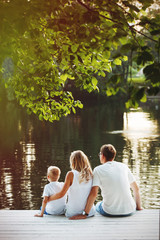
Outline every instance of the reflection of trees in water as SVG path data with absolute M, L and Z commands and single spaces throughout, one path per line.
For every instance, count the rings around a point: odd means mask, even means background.
M 142 106 L 143 110 L 150 113 L 150 115 L 152 119 L 157 119 L 155 120 L 159 123 L 157 124 L 160 125 L 160 100 L 157 98 L 156 97 L 152 98 L 153 99 L 147 101 L 147 103 L 143 103 Z
M 159 163 L 160 155 L 159 146 L 159 142 L 160 138 L 156 138 L 158 139 L 152 139 L 146 140 L 146 139 L 139 142 L 138 147 L 139 156 L 140 168 L 139 178 L 142 195 L 143 205 L 148 208 L 151 207 L 151 208 L 158 207 L 157 202 L 156 205 L 154 199 L 157 199 L 157 195 L 160 189 L 159 187 L 160 185 L 159 174 Z
M 98 152 L 101 145 L 105 143 L 112 143 L 117 149 L 116 161 L 122 161 L 130 166 L 133 172 L 140 183 L 141 190 L 143 195 L 142 199 L 146 206 L 151 206 L 152 202 L 150 195 L 156 198 L 157 182 L 159 151 L 159 141 L 145 140 L 141 139 L 134 143 L 132 140 L 120 134 L 110 134 L 109 131 L 119 130 L 123 129 L 123 112 L 124 114 L 123 103 L 121 108 L 118 101 L 116 102 L 108 102 L 87 108 L 76 115 L 72 115 L 62 119 L 58 122 L 50 123 L 41 122 L 32 116 L 28 116 L 25 112 L 14 105 L 8 105 L 1 107 L 0 112 L 3 117 L 0 121 L 0 165 L 1 177 L 2 193 L 0 197 L 0 208 L 31 209 L 38 209 L 41 203 L 41 196 L 44 185 L 47 183 L 46 173 L 48 165 L 56 165 L 60 168 L 62 172 L 60 181 L 64 181 L 66 172 L 70 169 L 69 162 L 70 153 L 74 150 L 79 149 L 83 150 L 88 156 L 91 162 L 93 168 L 99 164 Z
M 158 201 L 157 196 L 160 189 L 159 188 L 160 184 L 159 177 L 159 161 L 160 157 L 159 144 L 159 139 L 155 139 L 155 141 L 152 141 L 152 139 L 139 139 L 134 146 L 132 141 L 128 140 L 126 141 L 126 145 L 123 151 L 123 153 L 122 158 L 124 163 L 128 164 L 128 165 L 136 178 L 137 181 L 140 187 L 142 201 L 143 207 L 147 208 L 151 208 L 158 207 Z
M 58 165 L 62 171 L 61 177 L 61 181 L 63 181 L 66 173 L 69 169 L 69 157 L 72 150 L 81 149 L 88 155 L 93 167 L 100 163 L 97 155 L 100 147 L 106 140 L 103 141 L 103 137 L 106 136 L 103 132 L 105 132 L 106 128 L 114 128 L 113 119 L 118 113 L 114 108 L 111 112 L 111 104 L 100 108 L 100 106 L 88 109 L 79 114 L 64 118 L 60 122 L 50 123 L 41 122 L 34 117 L 26 115 L 26 113 L 13 104 L 8 104 L 4 110 L 3 108 L 3 119 L 1 119 L 1 136 L 5 136 L 5 141 L 3 141 L 1 153 L 1 158 L 3 162 L 1 165 L 2 172 L 1 177 L 3 184 L 3 196 L 1 196 L 2 207 L 17 208 L 15 209 L 25 208 L 29 208 L 32 206 L 31 202 L 37 203 L 41 201 L 40 197 L 44 185 L 47 181 L 46 176 L 46 170 L 49 165 Z M 5 181 L 5 175 L 7 171 L 10 176 L 10 180 Z M 10 188 L 9 193 L 5 193 L 5 187 L 10 184 Z M 11 194 L 12 203 L 10 203 L 10 199 L 7 194 Z M 110 113 L 110 118 L 106 117 Z
M 159 144 L 160 135 L 159 128 L 159 124 L 158 120 L 155 116 L 156 113 L 155 108 L 152 107 L 150 113 L 144 107 L 143 111 L 137 112 L 130 112 L 124 115 L 128 119 L 124 121 L 124 130 L 125 130 L 123 134 L 126 139 L 126 146 L 123 152 L 123 162 L 127 161 L 126 163 L 130 166 L 140 185 L 142 196 L 142 200 L 144 207 L 154 207 L 155 203 L 155 199 L 157 199 L 158 187 L 159 161 L 160 157 Z M 150 200 L 153 199 L 153 201 Z M 157 202 L 156 205 L 157 208 Z
M 0 123 L 0 161 L 1 165 L 0 167 L 1 175 L 2 193 L 0 202 L 1 208 L 8 208 L 23 209 L 27 205 L 29 205 L 29 199 L 27 188 L 28 190 L 28 183 L 29 177 L 27 167 L 28 167 L 25 161 L 24 162 L 23 149 L 21 148 L 21 144 L 25 127 L 28 120 L 22 110 L 15 105 L 17 104 L 10 103 L 6 103 L 8 104 L 3 103 L 0 107 L 0 112 L 1 116 Z M 23 127 L 21 126 L 23 121 Z M 27 133 L 27 128 L 26 131 Z

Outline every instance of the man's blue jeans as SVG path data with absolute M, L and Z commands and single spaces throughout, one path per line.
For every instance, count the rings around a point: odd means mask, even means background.
M 96 205 L 96 211 L 100 213 L 101 215 L 111 217 L 123 217 L 132 215 L 134 212 L 133 213 L 125 214 L 121 215 L 123 214 L 119 215 L 112 215 L 107 213 L 103 210 L 102 205 L 103 202 L 101 201 L 100 203 L 99 201 Z

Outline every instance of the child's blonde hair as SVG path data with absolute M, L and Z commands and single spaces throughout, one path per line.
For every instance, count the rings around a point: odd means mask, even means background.
M 86 182 L 90 180 L 92 176 L 92 169 L 90 165 L 90 163 L 87 156 L 80 150 L 76 150 L 78 151 L 73 151 L 70 156 L 70 165 L 71 169 L 78 170 L 76 171 L 80 172 L 80 176 L 79 181 L 80 183 L 84 181 L 86 181 Z
M 49 168 L 48 166 L 47 175 L 48 176 L 53 180 L 57 180 L 59 177 L 61 173 L 60 169 L 58 167 L 54 166 L 50 166 Z

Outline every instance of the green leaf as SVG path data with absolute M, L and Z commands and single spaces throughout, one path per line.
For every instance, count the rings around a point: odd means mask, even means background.
M 67 45 L 63 45 L 62 48 L 64 51 L 68 51 L 69 46 Z
M 153 96 L 153 95 L 157 95 L 160 91 L 160 87 L 150 87 L 146 89 L 148 90 L 147 91 L 148 95 Z
M 114 61 L 114 64 L 119 65 L 121 65 L 122 61 L 118 58 L 117 57 Z
M 153 60 L 153 56 L 150 52 L 146 51 L 142 51 L 144 52 L 139 53 L 137 59 L 137 63 L 138 65 L 143 64 L 143 65 L 149 61 L 152 61 Z
M 71 46 L 71 49 L 74 54 L 77 50 L 79 45 L 77 44 L 75 44 Z
M 43 121 L 41 120 L 43 120 L 43 115 L 41 113 L 39 116 L 39 120 Z
M 132 10 L 138 12 L 141 10 L 139 9 L 134 5 L 129 3 L 129 1 L 122 1 L 124 5 L 128 7 Z
M 112 95 L 112 90 L 111 89 L 107 89 L 106 92 L 107 96 L 112 96 L 113 94 Z
M 159 35 L 160 33 L 160 29 L 156 29 L 158 30 L 154 30 L 150 32 L 152 36 L 153 35 L 154 36 L 155 35 Z
M 111 54 L 111 52 L 109 51 L 105 51 L 104 56 L 106 59 L 109 59 Z
M 123 56 L 123 61 L 128 61 L 128 56 Z
M 77 102 L 76 100 L 76 105 L 80 108 L 82 109 L 83 108 L 83 104 L 78 100 Z
M 147 80 L 150 80 L 152 84 L 159 83 L 160 69 L 160 63 L 152 63 L 154 64 L 147 65 L 143 70 L 143 72 Z
M 129 99 L 125 104 L 126 108 L 129 109 L 132 105 Z
M 145 93 L 142 98 L 139 100 L 142 102 L 146 102 L 147 101 L 147 97 Z
M 76 111 L 74 107 L 72 107 L 72 110 L 75 115 Z
M 104 71 L 99 71 L 98 74 L 100 76 L 105 77 L 106 75 Z
M 92 83 L 94 87 L 96 87 L 98 82 L 96 78 L 94 77 L 92 77 Z
M 66 81 L 67 77 L 68 79 L 68 74 L 61 74 L 60 77 L 63 81 Z

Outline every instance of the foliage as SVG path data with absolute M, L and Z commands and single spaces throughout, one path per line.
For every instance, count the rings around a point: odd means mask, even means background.
M 11 1 L 0 0 L 0 11 L 1 19 L 0 30 L 1 54 L 0 58 L 1 68 L 1 74 L 6 87 L 8 87 L 18 100 L 22 106 L 26 106 L 29 112 L 33 112 L 39 116 L 39 119 L 43 119 L 51 121 L 57 120 L 61 117 L 76 111 L 76 107 L 83 107 L 82 103 L 73 96 L 72 91 L 74 87 L 87 90 L 88 92 L 95 91 L 99 91 L 99 82 L 103 79 L 107 96 L 115 95 L 120 91 L 125 92 L 129 99 L 126 106 L 137 106 L 137 101 L 145 101 L 146 97 L 146 89 L 150 93 L 157 93 L 160 84 L 158 78 L 160 72 L 159 51 L 160 46 L 159 33 L 159 29 L 160 19 L 159 15 L 153 16 L 151 11 L 147 14 L 146 10 L 153 4 L 153 0 L 124 1 L 94 0 L 87 1 L 75 0 L 42 0 L 40 3 L 39 0 L 19 0 Z M 145 65 L 144 72 L 148 84 L 147 88 L 138 89 L 131 85 L 128 86 L 120 74 L 114 73 L 113 69 L 128 60 L 129 52 L 134 53 L 134 59 L 138 65 Z

